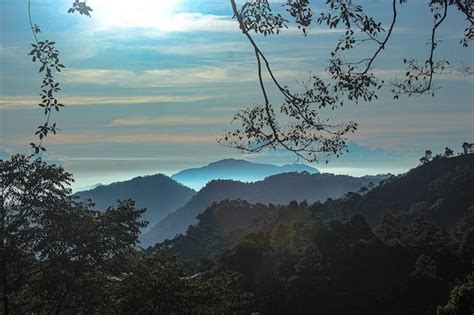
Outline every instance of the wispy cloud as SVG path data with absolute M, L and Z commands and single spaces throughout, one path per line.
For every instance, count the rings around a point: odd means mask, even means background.
M 3 57 L 14 57 L 18 56 L 19 53 L 24 53 L 24 51 L 21 51 L 18 47 L 10 46 L 4 46 L 0 45 L 0 56 Z
M 195 95 L 184 95 L 180 96 L 174 95 L 149 95 L 147 96 L 59 96 L 59 101 L 68 106 L 106 105 L 125 105 L 148 104 L 173 103 L 201 101 L 211 99 L 211 96 Z M 38 97 L 30 96 L 6 96 L 2 95 L 0 99 L 0 109 L 12 109 L 36 107 L 39 101 Z
M 184 134 L 180 135 L 174 134 L 169 135 L 161 134 L 141 134 L 119 135 L 106 135 L 82 133 L 61 133 L 47 138 L 48 145 L 74 145 L 97 144 L 126 144 L 149 143 L 185 144 L 202 143 L 215 143 L 217 136 L 213 135 L 192 135 Z M 16 145 L 21 145 L 27 143 L 31 140 L 31 136 L 21 136 L 9 140 L 9 143 Z
M 224 80 L 230 80 L 234 82 L 240 82 L 252 80 L 246 75 L 240 76 L 234 76 L 238 70 L 237 66 L 230 65 L 226 68 L 201 66 L 194 67 L 171 69 L 151 69 L 140 72 L 136 72 L 128 70 L 94 69 L 70 69 L 61 76 L 64 83 L 79 84 L 104 85 L 110 85 L 126 87 L 135 87 L 139 88 L 148 87 L 156 87 L 180 85 L 192 85 L 217 82 Z
M 180 116 L 176 115 L 174 116 L 164 116 L 156 118 L 132 118 L 118 119 L 114 120 L 107 126 L 112 127 L 140 126 L 174 126 L 197 125 L 224 124 L 229 122 L 229 117 L 210 117 L 188 116 Z

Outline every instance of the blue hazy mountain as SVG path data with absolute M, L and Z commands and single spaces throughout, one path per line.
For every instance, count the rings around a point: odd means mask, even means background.
M 103 185 L 105 184 L 99 183 L 96 184 L 83 186 L 73 189 L 73 192 L 77 193 L 82 192 L 88 191 L 96 188 L 101 186 L 105 186 Z
M 177 234 L 185 232 L 189 225 L 197 223 L 196 216 L 204 211 L 213 203 L 225 200 L 241 199 L 251 203 L 276 204 L 286 204 L 294 200 L 299 202 L 306 201 L 310 203 L 327 200 L 329 198 L 338 198 L 349 192 L 357 192 L 363 187 L 375 187 L 379 182 L 392 176 L 391 174 L 373 176 L 355 177 L 344 175 L 299 173 L 295 172 L 274 175 L 266 178 L 262 181 L 247 183 L 230 180 L 215 180 L 210 182 L 187 202 L 184 206 L 169 214 L 147 232 L 141 236 L 141 245 L 147 247 L 161 241 L 174 238 Z
M 310 166 L 302 164 L 289 164 L 281 166 L 259 163 L 255 163 L 239 159 L 226 159 L 214 162 L 199 168 L 192 168 L 181 171 L 171 176 L 171 178 L 183 184 L 196 190 L 199 190 L 212 180 L 232 180 L 244 182 L 253 182 L 265 179 L 267 177 L 281 173 L 306 172 L 310 174 L 319 173 L 319 170 Z
M 182 206 L 194 196 L 195 191 L 181 184 L 162 174 L 150 175 L 152 176 L 137 177 L 127 181 L 113 183 L 109 185 L 103 185 L 87 191 L 78 192 L 76 195 L 83 199 L 91 199 L 95 204 L 95 209 L 103 211 L 110 206 L 115 206 L 118 200 L 122 200 L 131 199 L 135 201 L 137 208 L 148 208 L 142 218 L 150 222 L 147 228 L 153 226 L 171 212 Z

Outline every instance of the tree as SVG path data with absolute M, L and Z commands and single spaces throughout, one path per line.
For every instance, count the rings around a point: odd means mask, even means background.
M 466 142 L 464 142 L 462 146 L 464 154 L 467 154 L 472 153 L 474 146 L 474 144 Z
M 148 314 L 177 314 L 186 313 L 209 314 L 229 314 L 242 312 L 251 300 L 251 295 L 240 290 L 240 277 L 238 273 L 226 272 L 209 277 L 199 274 L 189 275 L 187 266 L 177 258 L 169 256 L 158 250 L 151 254 L 147 255 L 140 253 L 130 257 L 127 273 L 121 280 L 117 281 L 115 294 L 117 303 L 116 308 L 120 313 L 127 314 L 131 313 Z
M 286 0 L 283 5 L 286 10 L 287 16 L 272 12 L 275 5 L 266 0 L 248 1 L 239 9 L 235 0 L 231 0 L 234 16 L 237 20 L 244 36 L 248 39 L 255 52 L 259 82 L 264 101 L 262 105 L 257 105 L 238 112 L 233 118 L 240 123 L 238 129 L 229 132 L 221 138 L 220 142 L 246 152 L 259 152 L 265 149 L 285 149 L 308 161 L 327 160 L 332 155 L 339 156 L 346 148 L 346 134 L 356 131 L 358 126 L 356 122 L 338 123 L 322 118 L 319 111 L 322 107 L 334 109 L 349 101 L 371 101 L 378 98 L 378 90 L 386 85 L 384 81 L 377 78 L 374 72 L 374 63 L 389 42 L 397 22 L 398 6 L 404 4 L 407 0 L 393 0 L 391 4 L 392 18 L 388 28 L 384 29 L 381 22 L 376 21 L 365 13 L 364 7 L 347 0 L 326 0 L 328 9 L 323 11 L 318 18 L 314 18 L 309 0 Z M 326 81 L 320 76 L 313 74 L 302 84 L 300 93 L 280 82 L 271 67 L 270 63 L 250 33 L 255 32 L 266 36 L 279 34 L 281 30 L 288 27 L 290 17 L 305 36 L 313 23 L 326 24 L 331 28 L 336 28 L 341 24 L 345 30 L 345 34 L 330 53 L 330 60 L 326 70 L 331 79 Z M 421 63 L 412 58 L 402 59 L 407 68 L 404 80 L 391 82 L 389 86 L 396 100 L 402 95 L 434 94 L 439 87 L 434 84 L 434 77 L 444 72 L 449 63 L 448 59 L 435 59 L 435 52 L 440 42 L 437 38 L 437 31 L 447 17 L 448 9 L 459 10 L 468 22 L 461 43 L 465 48 L 474 36 L 474 3 L 468 0 L 430 0 L 428 5 L 433 15 L 433 23 L 431 37 L 428 43 L 430 47 L 428 58 Z M 346 58 L 353 49 L 367 43 L 375 45 L 373 53 L 363 59 L 347 61 Z M 263 75 L 264 69 L 269 74 L 271 84 L 281 93 L 281 105 L 277 108 L 269 98 Z
M 474 273 L 469 274 L 464 281 L 453 288 L 450 293 L 450 297 L 448 303 L 444 306 L 439 306 L 437 312 L 438 315 L 460 315 L 464 314 L 466 315 L 474 313 L 474 306 L 473 302 L 474 298 Z
M 433 95 L 440 87 L 435 84 L 435 77 L 444 74 L 450 63 L 447 59 L 438 58 L 437 49 L 441 42 L 438 38 L 438 30 L 452 11 L 457 11 L 465 19 L 466 25 L 460 43 L 465 48 L 474 36 L 474 3 L 470 0 L 429 0 L 428 6 L 433 16 L 433 23 L 428 41 L 429 52 L 425 60 L 421 62 L 413 58 L 404 58 L 403 63 L 406 68 L 405 77 L 400 81 L 385 82 L 375 75 L 375 63 L 389 43 L 399 19 L 399 7 L 405 4 L 408 0 L 392 0 L 390 4 L 391 19 L 387 21 L 377 21 L 366 13 L 364 7 L 349 0 L 326 0 L 326 8 L 317 17 L 311 7 L 312 0 L 285 0 L 282 5 L 284 12 L 274 10 L 278 4 L 264 0 L 249 0 L 239 7 L 235 0 L 230 0 L 232 11 L 243 34 L 253 48 L 257 64 L 258 84 L 263 96 L 263 103 L 249 107 L 235 114 L 234 119 L 240 126 L 235 130 L 226 132 L 217 142 L 247 152 L 260 152 L 267 149 L 281 149 L 291 151 L 300 158 L 310 161 L 327 161 L 332 156 L 338 156 L 346 150 L 347 135 L 356 131 L 359 125 L 355 122 L 336 122 L 321 115 L 322 108 L 336 109 L 349 102 L 371 101 L 378 98 L 379 89 L 388 87 L 396 99 L 403 95 L 407 96 L 429 94 Z M 329 79 L 313 73 L 303 82 L 298 90 L 282 83 L 274 72 L 270 62 L 251 33 L 267 36 L 277 35 L 284 29 L 295 24 L 305 37 L 314 24 L 327 25 L 330 29 L 342 28 L 345 32 L 335 47 L 329 54 L 329 63 L 326 68 Z M 38 41 L 39 27 L 31 22 L 31 11 L 29 11 L 31 28 L 36 42 L 32 51 L 33 61 L 41 61 L 40 72 L 46 72 L 43 82 L 46 88 L 40 106 L 44 108 L 47 120 L 38 130 L 39 144 L 31 144 L 37 153 L 45 148 L 41 145 L 48 133 L 56 133 L 56 125 L 50 123 L 51 109 L 59 110 L 62 105 L 55 99 L 54 94 L 59 88 L 51 73 L 62 68 L 58 60 L 59 53 L 54 49 L 54 42 Z M 68 12 L 89 16 L 92 9 L 83 1 L 75 0 Z M 349 54 L 362 45 L 372 50 L 367 57 L 356 60 Z M 280 100 L 271 100 L 268 92 L 271 84 L 280 94 Z M 270 85 L 264 79 L 264 71 L 270 77 Z M 465 67 L 467 75 L 471 74 L 469 67 Z
M 453 150 L 448 147 L 446 147 L 445 150 L 444 155 L 445 157 L 449 157 L 453 156 L 454 153 Z
M 72 175 L 59 166 L 47 164 L 39 158 L 33 159 L 20 155 L 16 155 L 2 164 L 2 196 L 3 200 L 1 242 L 2 281 L 3 287 L 1 313 L 47 313 L 82 312 L 93 313 L 102 312 L 113 304 L 109 292 L 112 278 L 122 274 L 124 258 L 134 252 L 137 245 L 139 230 L 146 225 L 139 217 L 145 210 L 135 208 L 132 201 L 121 201 L 115 208 L 111 207 L 102 212 L 91 210 L 91 202 L 79 202 L 73 198 L 69 186 L 72 180 Z
M 429 162 L 432 158 L 432 152 L 431 150 L 427 150 L 426 149 L 425 154 L 421 159 L 420 157 L 420 162 L 421 164 L 425 164 Z

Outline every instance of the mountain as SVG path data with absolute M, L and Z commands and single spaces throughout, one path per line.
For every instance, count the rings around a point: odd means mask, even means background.
M 83 192 L 91 190 L 101 186 L 105 186 L 101 183 L 97 183 L 97 184 L 83 186 L 73 189 L 73 192 L 80 193 L 78 192 Z
M 185 232 L 188 226 L 197 222 L 196 216 L 204 211 L 212 203 L 228 199 L 242 199 L 251 203 L 280 204 L 285 204 L 293 200 L 310 202 L 323 201 L 327 199 L 340 197 L 349 192 L 359 191 L 363 187 L 368 187 L 371 183 L 375 185 L 382 179 L 391 175 L 376 177 L 371 176 L 359 178 L 344 175 L 297 173 L 284 173 L 268 177 L 261 181 L 250 183 L 228 180 L 219 180 L 211 181 L 182 207 L 171 213 L 141 237 L 142 246 L 146 247 L 167 239 L 171 239 L 177 234 Z
M 342 198 L 313 204 L 291 202 L 287 205 L 282 206 L 254 204 L 241 200 L 225 200 L 211 205 L 202 213 L 197 216 L 199 222 L 188 227 L 185 235 L 180 235 L 171 240 L 167 240 L 155 246 L 183 259 L 198 262 L 203 258 L 218 254 L 235 246 L 250 233 L 274 233 L 278 225 L 291 226 L 291 222 L 301 221 L 307 223 L 313 220 L 336 220 L 353 215 L 363 214 L 366 220 L 375 227 L 379 224 L 383 215 L 389 215 L 385 220 L 388 230 L 375 229 L 392 237 L 397 229 L 398 217 L 408 226 L 419 220 L 421 215 L 443 228 L 459 231 L 459 223 L 474 210 L 474 195 L 471 190 L 474 185 L 474 155 L 464 155 L 447 159 L 436 159 L 427 164 L 419 166 L 403 175 L 391 178 L 365 194 L 348 194 Z
M 244 160 L 236 159 L 226 159 L 211 163 L 204 167 L 187 169 L 179 172 L 171 176 L 171 178 L 183 184 L 196 190 L 200 189 L 213 180 L 225 179 L 246 182 L 253 182 L 261 180 L 269 176 L 282 173 L 297 172 L 307 172 L 311 174 L 320 173 L 318 169 L 302 164 L 289 164 L 280 166 L 269 164 L 255 163 Z
M 103 210 L 108 207 L 116 204 L 117 200 L 130 199 L 134 200 L 138 208 L 148 208 L 142 217 L 150 223 L 144 231 L 158 222 L 171 212 L 182 206 L 194 196 L 195 191 L 185 186 L 180 184 L 166 176 L 161 174 L 151 176 L 137 177 L 130 180 L 97 187 L 91 190 L 76 193 L 76 195 L 83 199 L 91 199 L 95 204 L 96 210 Z
M 176 255 L 185 260 L 191 260 L 197 262 L 204 258 L 220 253 L 226 249 L 230 248 L 240 241 L 246 234 L 259 231 L 272 226 L 272 224 L 278 217 L 282 207 L 273 205 L 251 204 L 245 201 L 239 199 L 235 200 L 226 200 L 213 204 L 202 213 L 197 216 L 199 223 L 189 226 L 185 234 L 181 234 L 171 240 L 166 240 L 162 243 L 158 243 L 147 250 L 151 251 L 158 249 L 163 249 L 173 256 Z
M 338 208 L 349 214 L 359 213 L 365 216 L 368 222 L 372 224 L 378 223 L 385 213 L 397 213 L 412 217 L 422 215 L 429 218 L 441 226 L 449 227 L 458 222 L 466 213 L 468 208 L 474 204 L 474 153 L 450 158 L 438 158 L 417 167 L 404 174 L 394 177 L 362 196 L 353 196 L 342 202 L 337 201 Z M 325 207 L 335 208 L 336 206 L 328 204 L 321 206 L 323 212 Z

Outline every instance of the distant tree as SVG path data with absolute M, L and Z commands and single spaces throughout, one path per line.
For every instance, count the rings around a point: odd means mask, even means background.
M 432 152 L 431 150 L 427 150 L 426 149 L 425 154 L 421 159 L 420 157 L 420 162 L 421 164 L 425 164 L 429 162 L 432 158 Z
M 407 240 L 407 232 L 408 230 L 406 226 L 402 224 L 402 219 L 400 216 L 396 216 L 391 214 L 385 214 L 382 218 L 381 222 L 377 227 L 375 231 L 378 237 L 379 237 L 385 242 L 389 244 L 403 244 L 405 247 Z
M 471 206 L 468 210 L 466 215 L 459 221 L 455 230 L 454 233 L 459 243 L 458 252 L 459 257 L 465 261 L 470 266 L 474 259 L 474 206 Z
M 421 254 L 418 258 L 415 264 L 415 269 L 411 275 L 411 276 L 416 277 L 420 277 L 428 279 L 435 279 L 437 278 L 436 271 L 436 264 L 435 262 L 430 256 Z
M 463 153 L 466 154 L 472 153 L 474 150 L 474 144 L 472 143 L 464 142 L 462 146 L 463 149 Z
M 445 157 L 449 157 L 453 156 L 454 153 L 453 150 L 448 147 L 446 147 L 445 150 L 444 155 Z
M 368 192 L 370 190 L 366 187 L 361 187 L 358 192 L 360 194 L 364 194 Z

